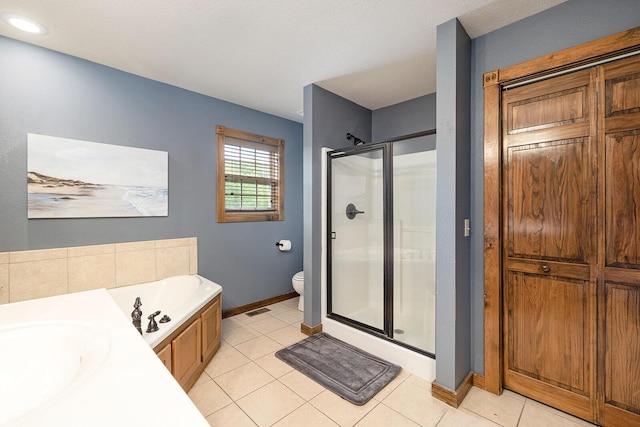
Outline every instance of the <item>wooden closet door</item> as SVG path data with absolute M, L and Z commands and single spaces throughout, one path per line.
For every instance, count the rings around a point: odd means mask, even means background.
M 600 319 L 599 350 L 601 357 L 600 372 L 600 384 L 604 390 L 603 409 L 603 423 L 608 426 L 640 426 L 640 58 L 632 58 L 613 63 L 602 67 L 600 84 L 602 88 L 599 99 L 601 108 L 604 112 L 599 131 L 604 148 L 604 155 L 600 160 L 605 206 L 604 240 L 604 276 L 601 280 L 604 288 L 599 295 L 599 315 Z
M 596 105 L 594 86 L 595 70 L 586 70 L 502 92 L 504 250 L 503 269 L 503 309 L 504 386 L 510 389 L 585 419 L 595 420 L 596 412 L 595 370 L 596 366 L 596 224 L 597 178 L 594 110 Z

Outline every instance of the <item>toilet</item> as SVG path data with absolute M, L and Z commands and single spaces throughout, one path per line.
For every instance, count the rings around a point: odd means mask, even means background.
M 293 276 L 292 280 L 292 284 L 295 291 L 300 295 L 298 307 L 299 311 L 304 311 L 304 272 L 300 271 Z

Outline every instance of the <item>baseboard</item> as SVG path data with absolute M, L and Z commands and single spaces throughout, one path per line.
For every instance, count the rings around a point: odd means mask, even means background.
M 297 297 L 298 293 L 294 291 L 285 294 L 273 297 L 241 306 L 223 311 L 222 314 L 222 318 L 225 318 L 240 314 L 273 304 L 293 298 Z
M 479 388 L 484 389 L 482 390 L 486 389 L 485 384 L 485 377 L 482 375 L 475 373 L 473 373 L 472 385 Z
M 301 332 L 306 335 L 310 336 L 320 332 L 322 332 L 322 325 L 321 323 L 312 327 L 307 325 L 303 323 L 301 323 Z
M 432 381 L 432 396 L 455 408 L 459 406 L 470 390 L 473 385 L 473 373 L 469 371 L 469 373 L 455 391 L 453 391 Z

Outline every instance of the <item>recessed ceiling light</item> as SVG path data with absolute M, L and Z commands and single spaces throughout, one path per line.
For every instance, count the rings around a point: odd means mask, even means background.
M 28 18 L 18 15 L 5 13 L 0 15 L 3 20 L 14 27 L 26 32 L 34 34 L 45 34 L 47 31 L 43 26 L 32 20 Z

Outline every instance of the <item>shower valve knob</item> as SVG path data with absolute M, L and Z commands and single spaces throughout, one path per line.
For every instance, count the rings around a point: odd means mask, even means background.
M 354 219 L 357 214 L 364 214 L 365 212 L 357 209 L 354 204 L 350 203 L 349 203 L 346 208 L 346 215 L 348 219 Z

